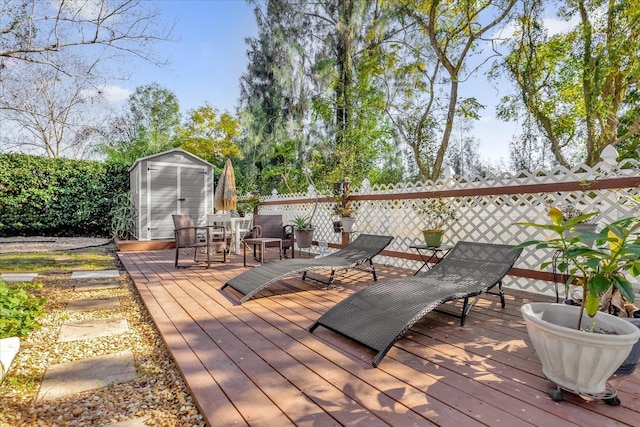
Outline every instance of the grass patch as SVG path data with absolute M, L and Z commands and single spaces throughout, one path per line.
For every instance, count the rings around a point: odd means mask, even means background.
M 20 253 L 6 254 L 0 257 L 0 271 L 7 273 L 64 271 L 83 270 L 101 270 L 114 268 L 115 262 L 113 255 L 106 248 L 87 248 L 82 250 L 64 251 L 36 252 L 32 253 Z

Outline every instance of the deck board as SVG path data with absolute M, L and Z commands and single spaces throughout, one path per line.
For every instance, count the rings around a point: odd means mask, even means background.
M 497 296 L 482 297 L 468 316 L 466 326 L 461 327 L 458 319 L 438 313 L 430 313 L 397 342 L 377 368 L 371 366 L 374 351 L 321 327 L 311 333 L 307 330 L 322 313 L 352 293 L 374 283 L 370 273 L 353 269 L 339 275 L 330 290 L 319 282 L 292 277 L 276 283 L 240 306 L 238 292 L 230 288 L 220 289 L 226 281 L 243 271 L 241 256 L 231 256 L 228 264 L 213 263 L 209 270 L 200 265 L 177 269 L 173 265 L 174 250 L 142 252 L 119 252 L 120 260 L 128 271 L 203 415 L 209 425 L 348 425 L 533 426 L 564 425 L 594 426 L 636 425 L 640 415 L 640 373 L 613 379 L 619 386 L 621 405 L 615 408 L 600 401 L 589 402 L 566 392 L 564 402 L 554 402 L 546 393 L 554 386 L 542 376 L 540 362 L 530 344 L 519 308 L 524 302 L 548 301 L 549 297 L 506 289 L 507 306 L 503 310 Z M 380 280 L 405 276 L 413 272 L 385 266 L 375 266 Z M 451 302 L 444 305 L 449 310 L 460 311 L 460 302 Z

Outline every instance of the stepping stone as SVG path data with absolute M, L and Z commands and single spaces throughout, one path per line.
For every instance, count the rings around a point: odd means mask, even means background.
M 127 320 L 118 316 L 117 318 L 97 319 L 66 323 L 61 326 L 60 332 L 58 338 L 58 342 L 65 342 L 102 337 L 122 334 L 129 330 Z
M 84 282 L 75 284 L 74 290 L 78 292 L 87 291 L 97 290 L 119 288 L 123 284 L 118 280 L 92 280 Z
M 120 302 L 118 297 L 111 297 L 107 298 L 92 298 L 88 299 L 72 300 L 68 301 L 66 308 L 66 312 L 81 312 L 97 310 L 103 310 L 116 309 L 120 307 Z
M 6 282 L 30 282 L 36 277 L 38 273 L 4 273 L 0 275 L 1 279 Z
M 96 271 L 76 271 L 72 272 L 71 279 L 94 279 L 115 278 L 119 278 L 120 274 L 119 270 L 98 270 Z
M 45 372 L 41 386 L 36 401 L 52 400 L 82 392 L 101 388 L 110 384 L 129 381 L 136 378 L 135 364 L 132 352 L 125 351 L 119 353 L 49 366 Z

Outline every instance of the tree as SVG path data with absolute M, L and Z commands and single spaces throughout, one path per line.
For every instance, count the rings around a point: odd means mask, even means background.
M 13 67 L 0 71 L 0 112 L 2 135 L 0 146 L 9 151 L 24 151 L 45 155 L 52 158 L 64 157 L 79 158 L 84 156 L 100 132 L 101 124 L 109 113 L 103 104 L 104 98 L 99 89 L 86 79 L 85 63 L 70 55 L 64 53 L 66 68 L 71 73 L 64 73 L 60 69 L 41 64 L 25 63 L 16 63 Z
M 181 119 L 179 104 L 175 93 L 155 83 L 138 87 L 130 96 L 124 113 L 111 121 L 109 128 L 104 134 L 98 151 L 106 155 L 109 160 L 125 164 L 133 164 L 138 158 L 158 153 L 177 146 L 179 142 L 175 139 Z
M 166 40 L 170 35 L 172 28 L 158 28 L 159 11 L 142 0 L 110 0 L 78 1 L 60 0 L 56 2 L 50 2 L 38 0 L 0 0 L 0 67 L 9 67 L 15 61 L 44 64 L 70 74 L 73 70 L 67 70 L 63 61 L 58 61 L 55 55 L 50 54 L 88 46 L 95 46 L 94 58 L 110 54 L 133 55 L 156 63 L 160 63 L 149 49 L 149 43 Z
M 309 60 L 297 34 L 308 25 L 303 22 L 304 17 L 297 8 L 290 7 L 290 0 L 271 0 L 264 4 L 255 2 L 255 12 L 259 36 L 247 39 L 249 62 L 241 81 L 242 122 L 246 132 L 241 145 L 242 156 L 241 165 L 245 180 L 251 183 L 252 189 L 302 190 L 306 184 L 302 169 L 304 164 L 309 161 L 310 135 L 315 124 L 308 119 L 311 106 L 311 81 L 306 74 Z
M 302 169 L 309 166 L 317 183 L 328 183 L 349 177 L 356 182 L 371 173 L 393 148 L 390 131 L 384 116 L 384 96 L 377 81 L 384 72 L 383 52 L 378 48 L 385 37 L 386 22 L 377 3 L 363 0 L 307 2 L 288 0 L 270 0 L 262 7 L 256 7 L 259 35 L 257 39 L 250 39 L 250 65 L 243 79 L 243 100 L 248 136 L 244 143 L 247 163 L 251 157 L 256 158 L 255 174 L 262 188 L 266 187 L 265 177 L 270 177 L 273 185 L 278 178 L 281 187 L 300 189 L 307 184 Z
M 186 121 L 178 131 L 177 138 L 181 147 L 190 152 L 218 166 L 222 167 L 225 159 L 239 156 L 237 140 L 241 135 L 240 121 L 227 112 L 220 114 L 218 110 L 208 105 L 189 111 Z
M 574 0 L 562 2 L 557 15 L 567 22 L 578 22 L 569 31 L 552 34 L 545 28 L 543 19 L 545 3 L 539 0 L 528 0 L 517 22 L 517 32 L 509 45 L 510 51 L 503 64 L 517 89 L 517 96 L 504 98 L 504 111 L 505 118 L 513 117 L 519 105 L 523 105 L 533 117 L 559 163 L 569 168 L 577 159 L 569 150 L 579 150 L 584 161 L 591 166 L 597 163 L 604 146 L 618 146 L 640 134 L 640 115 L 637 107 L 626 94 L 637 89 L 640 73 L 640 10 L 633 0 Z M 624 122 L 621 126 L 621 116 L 625 116 Z
M 151 49 L 152 42 L 167 40 L 172 30 L 158 27 L 159 12 L 141 0 L 48 1 L 30 0 L 0 0 L 0 92 L 2 99 L 0 110 L 3 128 L 3 147 L 23 147 L 55 157 L 62 156 L 77 157 L 88 153 L 87 148 L 103 130 L 97 123 L 105 120 L 104 111 L 98 111 L 98 104 L 103 98 L 104 81 L 113 76 L 107 68 L 115 60 L 122 64 L 124 57 L 136 56 L 157 64 L 161 63 Z M 11 131 L 15 139 L 8 140 L 7 133 Z
M 523 130 L 521 134 L 515 136 L 509 144 L 510 154 L 510 166 L 513 171 L 522 171 L 535 172 L 540 170 L 549 169 L 557 165 L 548 145 L 544 143 L 542 136 L 530 115 L 527 115 L 523 124 Z
M 347 177 L 356 182 L 368 176 L 395 148 L 390 127 L 385 116 L 386 103 L 382 87 L 382 78 L 391 59 L 381 46 L 395 30 L 390 25 L 389 9 L 381 8 L 380 1 L 347 0 L 335 2 L 326 1 L 313 4 L 305 13 L 310 19 L 310 46 L 318 45 L 319 52 L 310 56 L 316 60 L 311 64 L 315 72 L 316 90 L 314 97 L 314 112 L 323 119 L 325 126 L 323 150 L 327 154 L 318 158 L 322 176 L 329 182 L 335 182 Z
M 507 20 L 517 0 L 399 0 L 391 3 L 401 5 L 403 11 L 412 22 L 407 24 L 408 29 L 414 25 L 429 39 L 429 48 L 435 57 L 430 64 L 431 71 L 422 73 L 427 79 L 431 97 L 420 115 L 414 113 L 413 126 L 414 135 L 408 139 L 413 142 L 414 155 L 424 179 L 437 179 L 440 174 L 457 114 L 461 112 L 473 118 L 481 106 L 473 98 L 465 100 L 467 108 L 459 108 L 459 87 L 470 75 L 478 70 L 482 64 L 474 65 L 469 69 L 469 57 L 477 53 L 485 47 L 489 37 L 487 35 Z M 422 155 L 429 154 L 420 151 L 423 146 L 423 136 L 435 120 L 442 132 L 433 163 L 428 159 L 420 164 Z M 433 100 L 434 85 L 444 81 L 447 87 L 445 114 L 442 118 L 436 116 L 438 104 Z M 425 67 L 426 63 L 421 61 L 421 67 Z

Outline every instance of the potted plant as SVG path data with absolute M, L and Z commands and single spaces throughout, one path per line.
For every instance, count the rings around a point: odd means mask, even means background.
M 446 224 L 458 220 L 458 215 L 454 206 L 446 202 L 441 196 L 428 199 L 423 199 L 413 204 L 413 209 L 421 218 L 425 225 L 423 232 L 426 246 L 437 247 L 441 246 Z
M 560 209 L 553 207 L 549 211 L 550 223 L 519 223 L 524 226 L 530 226 L 555 233 L 554 237 L 547 240 L 534 240 L 523 243 L 519 247 L 534 245 L 539 249 L 552 249 L 560 252 L 558 270 L 567 276 L 566 286 L 576 285 L 582 290 L 582 299 L 579 307 L 565 304 L 539 303 L 524 304 L 521 309 L 533 345 L 542 363 L 542 370 L 546 377 L 560 387 L 550 392 L 551 397 L 561 401 L 561 388 L 581 394 L 599 395 L 605 392 L 607 379 L 618 369 L 640 337 L 640 329 L 621 318 L 605 312 L 611 311 L 613 307 L 600 304 L 602 297 L 609 292 L 619 294 L 627 303 L 633 303 L 634 293 L 626 274 L 636 276 L 640 274 L 640 218 L 632 217 L 607 224 L 597 233 L 576 229 L 575 225 L 595 216 L 597 212 L 580 215 L 567 220 Z M 614 404 L 620 403 L 614 395 L 608 402 Z M 552 261 L 542 263 L 542 268 L 548 267 Z M 595 240 L 595 246 L 591 247 L 590 240 Z
M 311 222 L 311 217 L 303 216 L 296 216 L 293 221 L 295 233 L 295 238 L 299 248 L 308 248 L 312 246 L 314 228 Z
M 334 222 L 334 231 L 337 232 L 342 231 L 347 233 L 352 232 L 356 219 L 355 215 L 356 213 L 356 208 L 354 204 L 349 201 L 349 192 L 348 187 L 343 187 L 342 195 L 336 196 L 335 203 L 333 209 L 334 214 L 338 216 L 340 219 Z
M 355 216 L 355 209 L 352 203 L 348 202 L 344 205 L 336 204 L 333 209 L 335 214 L 340 217 L 339 223 L 341 231 L 348 232 L 352 232 L 356 219 Z M 334 221 L 334 230 L 335 232 L 336 225 Z
M 243 199 L 238 201 L 237 212 L 240 217 L 244 217 L 248 213 L 253 214 L 254 210 L 259 204 L 259 198 L 254 197 Z

